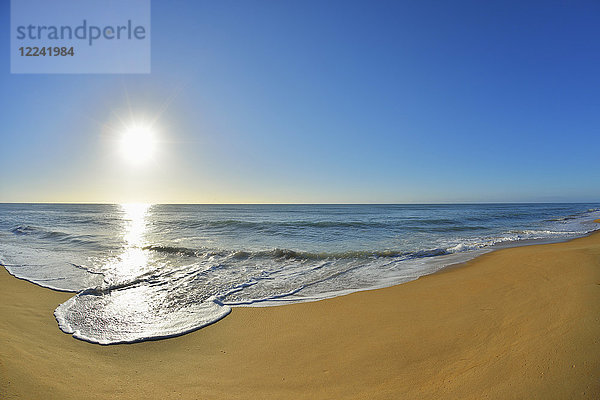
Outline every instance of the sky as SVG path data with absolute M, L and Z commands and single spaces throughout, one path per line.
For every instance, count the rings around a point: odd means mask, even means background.
M 0 128 L 0 202 L 274 203 L 590 202 L 600 202 L 600 23 L 599 1 L 511 1 L 493 2 L 471 1 L 152 1 L 151 29 L 151 74 L 10 74 L 9 1 L 1 1 Z M 138 166 L 119 153 L 120 121 L 155 120 L 156 150 L 151 160 Z

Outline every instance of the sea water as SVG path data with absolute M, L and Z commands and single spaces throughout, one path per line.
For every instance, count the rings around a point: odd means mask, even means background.
M 80 339 L 101 344 L 125 343 L 180 335 L 215 322 L 227 315 L 233 306 L 267 306 L 324 299 L 362 290 L 385 287 L 409 281 L 501 246 L 565 240 L 584 235 L 600 226 L 592 221 L 600 217 L 600 204 L 463 204 L 441 205 L 152 205 L 0 204 L 0 261 L 13 275 L 52 289 L 73 292 L 73 297 L 54 310 L 60 329 Z

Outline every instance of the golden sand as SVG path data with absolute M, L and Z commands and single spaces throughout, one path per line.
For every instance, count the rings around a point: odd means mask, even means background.
M 45 399 L 97 398 L 154 399 L 340 399 L 351 398 L 378 399 L 419 399 L 440 398 L 473 399 L 600 399 L 600 233 L 565 243 L 522 247 L 495 251 L 463 265 L 395 287 L 358 293 L 324 301 L 267 308 L 235 308 L 229 317 L 211 326 L 178 338 L 128 345 L 99 346 L 79 341 L 59 331 L 53 316 L 53 309 L 71 295 L 51 291 L 12 277 L 2 269 L 0 282 L 0 398 Z

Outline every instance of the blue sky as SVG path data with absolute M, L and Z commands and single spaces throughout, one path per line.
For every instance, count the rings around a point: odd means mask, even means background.
M 2 168 L 0 172 L 0 201 L 113 202 L 264 202 L 268 203 L 381 202 L 600 201 L 600 73 L 600 2 L 532 2 L 326 1 L 152 1 L 152 6 L 152 74 L 142 75 L 10 75 L 9 5 L 2 1 L 0 87 Z M 119 115 L 137 118 L 158 116 L 160 147 L 151 165 L 133 168 L 118 157 L 107 130 Z

